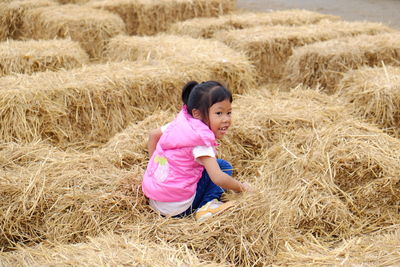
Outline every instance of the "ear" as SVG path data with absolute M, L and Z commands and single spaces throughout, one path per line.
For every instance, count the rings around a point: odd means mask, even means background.
M 197 109 L 192 109 L 192 116 L 197 119 L 201 120 L 202 118 L 201 119 L 201 114 L 199 110 Z

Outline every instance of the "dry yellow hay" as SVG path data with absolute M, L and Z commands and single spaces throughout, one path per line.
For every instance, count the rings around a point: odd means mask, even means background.
M 0 188 L 2 199 L 0 206 L 0 227 L 1 231 L 0 242 L 2 249 L 8 249 L 19 243 L 29 244 L 46 240 L 50 242 L 74 243 L 86 240 L 88 236 L 94 236 L 106 231 L 112 231 L 125 225 L 144 219 L 152 214 L 145 203 L 139 188 L 142 171 L 137 168 L 133 168 L 128 171 L 116 168 L 105 158 L 98 154 L 86 154 L 74 152 L 64 152 L 39 142 L 22 145 L 13 143 L 3 143 L 0 147 Z M 134 185 L 136 190 L 131 191 Z
M 239 13 L 224 15 L 217 18 L 195 18 L 172 24 L 168 29 L 168 32 L 175 34 L 191 36 L 195 38 L 212 38 L 217 31 L 226 30 L 241 29 L 263 25 L 287 25 L 298 26 L 306 24 L 311 24 L 319 22 L 323 20 L 337 21 L 341 18 L 338 17 L 305 10 L 282 10 L 284 11 L 264 12 L 260 12 L 256 13 L 254 12 Z
M 398 168 L 400 161 L 400 141 L 385 134 L 373 126 L 359 122 L 347 115 L 343 106 L 338 105 L 336 98 L 325 96 L 321 93 L 297 90 L 291 93 L 280 93 L 275 95 L 261 90 L 243 96 L 235 102 L 234 114 L 237 113 L 231 135 L 225 144 L 229 146 L 223 153 L 224 157 L 233 163 L 234 170 L 251 181 L 263 176 L 263 184 L 274 189 L 281 198 L 290 202 L 296 213 L 293 226 L 301 232 L 330 239 L 338 239 L 376 230 L 383 226 L 398 224 L 400 220 L 397 210 L 400 192 L 399 182 L 400 172 Z
M 314 239 L 305 243 L 286 246 L 286 250 L 279 254 L 276 261 L 273 266 L 381 266 L 396 266 L 400 265 L 400 230 L 396 230 L 385 234 L 380 233 L 371 235 L 365 235 L 347 240 L 335 245 L 321 243 Z
M 62 4 L 83 4 L 88 2 L 91 0 L 55 0 L 58 2 Z
M 151 221 L 143 221 L 134 225 L 127 226 L 124 230 L 140 240 L 147 240 L 151 242 L 163 241 L 173 246 L 180 246 L 184 244 L 193 250 L 200 259 L 220 263 L 227 263 L 236 266 L 257 266 L 273 262 L 276 254 L 284 243 L 295 237 L 295 230 L 290 227 L 291 217 L 290 205 L 275 195 L 273 189 L 264 187 L 260 189 L 257 193 L 241 195 L 237 200 L 237 205 L 233 208 L 212 218 L 203 223 L 196 222 L 191 216 L 183 219 L 173 219 L 161 218 Z
M 49 0 L 9 0 L 0 2 L 0 41 L 4 40 L 8 38 L 16 38 L 20 37 L 20 28 L 22 25 L 22 19 L 26 11 L 33 8 L 56 5 L 56 2 Z
M 198 69 L 202 68 L 207 69 L 211 72 L 214 79 L 226 84 L 235 93 L 242 93 L 254 87 L 255 83 L 256 75 L 255 69 L 247 58 L 242 54 L 215 40 L 202 40 L 189 37 L 161 34 L 160 35 L 143 37 L 135 36 L 118 36 L 111 39 L 105 50 L 105 54 L 104 59 L 111 61 L 134 60 L 165 60 L 173 64 L 182 65 L 189 69 Z
M 398 166 L 400 162 L 399 141 L 379 131 L 372 126 L 360 123 L 353 119 L 349 119 L 318 129 L 311 129 L 307 132 L 295 134 L 291 140 L 283 141 L 264 156 L 273 159 L 271 164 L 274 175 L 282 184 L 281 192 L 287 192 L 287 198 L 291 199 L 297 207 L 297 227 L 303 232 L 332 239 L 347 238 L 362 233 L 374 232 L 382 227 L 400 223 L 400 217 L 397 210 L 400 190 L 399 185 L 399 173 Z
M 191 216 L 184 219 L 170 219 L 160 217 L 149 209 L 140 190 L 140 181 L 144 170 L 138 165 L 126 170 L 115 168 L 112 155 L 105 153 L 112 145 L 108 145 L 102 150 L 96 150 L 92 153 L 62 152 L 43 143 L 22 145 L 12 144 L 3 144 L 0 150 L 0 176 L 2 201 L 0 222 L 4 237 L 1 241 L 2 247 L 11 248 L 17 243 L 29 244 L 39 241 L 69 243 L 85 241 L 91 236 L 95 236 L 104 231 L 109 231 L 153 243 L 166 242 L 172 247 L 179 248 L 184 244 L 203 261 L 216 261 L 219 267 L 225 263 L 236 265 L 249 265 L 272 262 L 276 253 L 285 240 L 293 239 L 294 233 L 290 226 L 292 214 L 286 202 L 281 200 L 271 189 L 259 186 L 259 192 L 241 196 L 236 207 L 229 212 L 211 219 L 205 223 L 197 223 Z M 136 126 L 150 128 L 164 122 L 156 118 L 156 114 Z M 131 144 L 131 148 L 135 149 L 138 155 L 132 162 L 139 162 L 144 157 L 139 147 Z M 116 145 L 113 149 L 113 153 L 124 152 L 125 147 Z M 143 136 L 145 131 L 141 132 L 136 128 L 137 137 Z M 67 258 L 69 254 L 56 254 Z M 11 260 L 19 257 L 9 255 Z M 259 185 L 263 185 L 261 176 Z M 150 119 L 156 122 L 151 125 Z M 86 244 L 80 247 L 85 250 Z
M 257 190 L 251 194 L 228 194 L 226 198 L 236 198 L 238 202 L 234 208 L 203 223 L 196 223 L 192 217 L 177 219 L 160 217 L 150 210 L 140 190 L 140 181 L 144 168 L 143 162 L 147 157 L 144 147 L 148 130 L 163 124 L 173 116 L 169 111 L 158 111 L 141 122 L 131 125 L 101 148 L 86 153 L 64 152 L 41 143 L 23 145 L 10 143 L 0 145 L 0 194 L 3 198 L 0 207 L 2 236 L 1 245 L 5 248 L 11 248 L 18 242 L 27 244 L 44 241 L 65 243 L 90 242 L 73 246 L 58 245 L 54 248 L 18 249 L 17 254 L 1 254 L 3 259 L 13 263 L 23 255 L 25 260 L 49 263 L 54 259 L 76 260 L 79 248 L 86 258 L 81 261 L 90 265 L 90 253 L 108 253 L 111 247 L 115 253 L 123 253 L 117 259 L 125 259 L 124 247 L 134 251 L 128 255 L 135 255 L 135 241 L 139 240 L 152 248 L 157 243 L 167 244 L 175 253 L 187 253 L 186 246 L 199 261 L 214 262 L 218 265 L 230 264 L 236 266 L 259 266 L 292 261 L 290 256 L 285 262 L 282 256 L 296 244 L 307 241 L 306 236 L 313 235 L 322 243 L 326 240 L 338 241 L 399 223 L 398 205 L 400 193 L 399 183 L 400 141 L 385 134 L 373 127 L 348 117 L 336 98 L 311 90 L 300 89 L 289 92 L 272 92 L 268 90 L 256 90 L 244 96 L 235 95 L 234 108 L 235 119 L 232 134 L 223 146 L 230 146 L 221 156 L 232 162 L 237 179 L 251 182 Z M 112 236 L 90 239 L 106 230 L 124 237 Z M 327 246 L 320 249 L 324 252 L 330 251 Z
M 0 77 L 14 73 L 23 73 L 30 74 L 34 72 L 38 72 L 47 70 L 56 71 L 60 69 L 69 69 L 77 67 L 80 67 L 89 62 L 89 58 L 85 51 L 80 47 L 79 43 L 69 40 L 32 40 L 28 41 L 8 41 L 0 43 Z
M 332 93 L 336 91 L 336 86 L 345 72 L 365 66 L 378 66 L 383 64 L 400 66 L 400 33 L 395 32 L 393 33 L 381 34 L 373 36 L 363 35 L 350 38 L 343 38 L 307 45 L 293 50 L 293 54 L 287 62 L 283 76 L 285 80 L 290 86 L 294 86 L 300 83 L 310 87 L 315 87 L 320 86 L 328 93 Z
M 110 139 L 107 143 L 100 147 L 98 153 L 107 158 L 118 167 L 123 168 L 130 168 L 133 166 L 140 166 L 145 169 L 148 159 L 147 144 L 150 131 L 171 121 L 178 110 L 173 111 L 156 111 L 142 121 L 130 124 L 127 128 Z
M 385 67 L 374 67 L 376 68 L 366 67 L 362 68 L 345 73 L 343 78 L 339 83 L 337 87 L 338 94 L 347 104 L 354 115 L 359 116 L 372 123 L 376 124 L 390 134 L 396 137 L 400 137 L 400 67 L 394 67 L 389 66 Z M 400 64 L 400 56 L 399 61 Z
M 116 35 L 125 33 L 125 24 L 119 16 L 106 11 L 91 8 L 78 5 L 69 4 L 71 5 L 65 5 L 32 9 L 25 12 L 23 19 L 23 34 L 25 38 L 40 39 L 69 38 L 80 43 L 82 47 L 86 50 L 91 57 L 96 58 L 100 57 L 103 49 L 108 40 L 112 37 Z
M 260 26 L 239 30 L 221 31 L 216 33 L 214 37 L 231 47 L 246 54 L 252 61 L 258 70 L 259 76 L 259 81 L 264 82 L 273 81 L 281 78 L 287 60 L 292 54 L 292 49 L 297 47 L 316 42 L 349 36 L 355 36 L 361 34 L 368 34 L 372 35 L 384 32 L 390 32 L 395 31 L 388 27 L 378 23 L 358 22 L 349 22 L 339 21 L 335 22 L 327 21 L 321 21 L 321 23 L 301 26 Z
M 111 137 L 126 127 L 131 122 L 141 120 L 158 108 L 165 109 L 181 106 L 181 89 L 184 84 L 191 80 L 203 81 L 215 78 L 209 69 L 201 67 L 189 69 L 185 66 L 174 65 L 163 61 L 154 61 L 150 62 L 123 62 L 92 65 L 66 71 L 36 73 L 31 75 L 23 75 L 7 76 L 0 78 L 0 108 L 1 127 L 0 131 L 0 140 L 7 141 L 29 142 L 38 138 L 47 139 L 54 144 L 61 147 L 71 146 L 71 143 L 81 143 L 83 147 L 106 142 Z
M 143 240 L 138 240 L 118 235 L 109 234 L 94 238 L 89 238 L 90 242 L 70 245 L 57 245 L 51 246 L 41 245 L 29 248 L 20 247 L 15 252 L 5 253 L 0 253 L 0 265 L 6 266 L 146 266 L 165 267 L 169 266 L 174 267 L 178 266 L 209 267 L 226 266 L 223 265 L 199 260 L 191 250 L 183 243 L 178 249 L 159 242 L 155 243 L 150 243 Z
M 222 145 L 223 156 L 236 165 L 233 167 L 245 176 L 247 175 L 252 176 L 259 174 L 258 166 L 267 163 L 259 159 L 260 155 L 268 148 L 272 147 L 276 143 L 293 135 L 295 131 L 303 129 L 307 130 L 321 125 L 333 123 L 343 117 L 342 107 L 335 102 L 335 99 L 319 92 L 310 90 L 296 90 L 291 93 L 271 93 L 271 89 L 268 88 L 258 89 L 241 96 L 235 95 L 233 103 L 233 123 Z
M 143 0 L 107 0 L 97 1 L 88 2 L 88 6 L 113 12 L 121 16 L 126 24 L 128 34 L 133 35 L 151 35 L 166 30 L 171 23 L 197 17 L 206 17 L 222 15 L 233 11 L 236 7 L 236 1 L 232 0 L 155 0 L 151 1 Z

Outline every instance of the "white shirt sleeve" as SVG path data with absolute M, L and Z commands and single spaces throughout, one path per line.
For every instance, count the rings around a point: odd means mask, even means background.
M 210 146 L 197 146 L 193 148 L 193 157 L 197 159 L 199 157 L 205 156 L 216 157 L 216 154 L 214 148 Z

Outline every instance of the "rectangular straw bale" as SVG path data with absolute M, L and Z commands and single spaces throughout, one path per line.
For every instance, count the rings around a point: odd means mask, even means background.
M 340 18 L 336 16 L 323 14 L 305 10 L 281 10 L 283 11 L 265 12 L 256 12 L 234 13 L 220 16 L 217 18 L 196 18 L 174 23 L 168 28 L 168 32 L 174 34 L 191 36 L 195 38 L 212 38 L 217 31 L 226 30 L 241 29 L 264 25 L 283 25 L 298 26 L 306 24 L 312 24 L 320 22 L 321 20 L 338 21 Z
M 87 54 L 78 43 L 70 40 L 46 40 L 12 41 L 0 42 L 0 76 L 3 76 L 15 73 L 23 73 L 30 74 L 34 72 L 46 71 L 47 70 L 56 71 L 62 69 L 69 69 L 81 66 L 89 62 L 89 58 Z
M 197 256 L 184 245 L 173 247 L 164 243 L 159 242 L 155 243 L 128 237 L 124 233 L 123 235 L 113 234 L 105 234 L 99 237 L 90 238 L 88 242 L 75 244 L 54 244 L 53 246 L 42 244 L 33 247 L 19 248 L 13 252 L 5 253 L 0 253 L 0 265 L 5 266 L 127 266 L 151 266 L 155 267 L 176 266 L 211 267 L 219 266 L 223 267 L 224 265 L 200 260 Z
M 234 165 L 234 169 L 245 176 L 251 177 L 257 174 L 260 168 L 255 167 L 266 163 L 267 161 L 260 160 L 260 156 L 265 150 L 281 140 L 290 137 L 297 131 L 302 131 L 322 125 L 331 123 L 344 116 L 343 110 L 343 106 L 337 103 L 336 98 L 331 97 L 312 90 L 297 90 L 290 93 L 278 93 L 272 94 L 269 88 L 257 89 L 240 96 L 236 95 L 233 104 L 233 123 L 228 132 L 228 136 L 224 138 L 221 146 L 222 158 L 226 158 Z
M 302 242 L 289 244 L 278 255 L 274 266 L 308 266 L 312 267 L 327 266 L 382 266 L 383 264 L 389 266 L 396 266 L 400 265 L 400 257 L 399 253 L 400 241 L 400 232 L 398 229 L 388 230 L 386 234 L 383 228 L 382 231 L 349 239 L 336 244 L 321 242 L 317 239 L 313 239 Z
M 294 49 L 293 54 L 287 62 L 284 74 L 285 81 L 291 86 L 295 86 L 301 83 L 310 87 L 319 87 L 327 93 L 333 93 L 337 90 L 336 86 L 342 78 L 345 72 L 365 66 L 378 66 L 382 64 L 400 66 L 400 35 L 397 31 L 393 33 L 384 33 L 374 36 L 362 35 L 350 38 L 343 38 L 312 44 Z
M 159 108 L 166 109 L 173 107 L 179 108 L 181 104 L 181 87 L 190 80 L 205 80 L 213 78 L 212 73 L 206 68 L 194 69 L 175 65 L 161 61 L 152 62 L 125 62 L 91 65 L 76 69 L 53 72 L 36 73 L 30 76 L 21 74 L 14 76 L 8 76 L 0 78 L 0 114 L 1 121 L 0 140 L 27 142 L 40 138 L 47 139 L 51 142 L 60 146 L 69 146 L 71 142 L 81 142 L 83 146 L 92 143 L 105 142 L 112 136 L 123 129 L 131 122 L 140 120 Z
M 70 4 L 72 5 L 66 5 L 38 8 L 26 11 L 23 20 L 23 33 L 25 38 L 40 39 L 70 38 L 75 41 L 78 41 L 91 57 L 95 59 L 101 56 L 102 51 L 108 39 L 116 35 L 125 33 L 125 24 L 119 16 L 106 11 Z
M 335 240 L 352 237 L 361 233 L 369 233 L 384 227 L 399 224 L 400 216 L 397 211 L 400 192 L 400 173 L 397 167 L 400 163 L 400 142 L 384 133 L 375 127 L 351 118 L 308 129 L 304 131 L 292 131 L 292 136 L 288 138 L 283 138 L 260 157 L 269 161 L 268 168 L 264 172 L 274 173 L 268 183 L 285 196 L 284 199 L 289 199 L 298 210 L 296 217 L 297 229 L 304 234 L 323 237 L 330 240 Z
M 390 32 L 395 31 L 388 27 L 378 23 L 336 21 L 338 22 L 323 21 L 319 23 L 301 26 L 259 26 L 240 30 L 220 31 L 215 34 L 215 38 L 225 43 L 229 46 L 239 51 L 246 53 L 257 68 L 259 75 L 259 80 L 262 82 L 275 81 L 281 78 L 286 62 L 291 55 L 293 48 L 320 41 L 323 41 L 348 36 L 355 36 L 361 34 L 368 34 L 372 35 L 384 32 Z
M 55 0 L 61 4 L 83 4 L 88 2 L 91 0 Z
M 200 223 L 194 221 L 192 216 L 180 220 L 164 218 L 150 222 L 145 220 L 140 223 L 126 227 L 126 231 L 142 240 L 146 240 L 158 243 L 161 240 L 173 246 L 180 246 L 184 244 L 192 249 L 200 259 L 214 262 L 225 263 L 231 266 L 256 266 L 262 262 L 265 265 L 271 265 L 277 253 L 285 243 L 295 236 L 294 228 L 290 227 L 291 217 L 291 208 L 286 201 L 281 200 L 274 192 L 273 188 L 255 187 L 261 189 L 251 194 L 244 194 L 237 198 L 234 206 L 227 210 Z M 244 176 L 237 179 L 246 179 Z
M 375 230 L 382 225 L 392 225 L 400 222 L 396 206 L 399 200 L 400 190 L 399 184 L 400 142 L 371 125 L 360 122 L 350 116 L 337 98 L 308 90 L 297 89 L 292 92 L 269 93 L 261 89 L 238 97 L 234 102 L 234 123 L 231 127 L 231 132 L 221 146 L 224 150 L 221 156 L 231 162 L 235 171 L 252 181 L 252 177 L 264 177 L 262 181 L 265 185 L 275 189 L 280 197 L 292 203 L 295 208 L 296 228 L 302 232 L 331 239 L 342 238 Z
M 232 0 L 155 0 L 151 1 L 143 0 L 102 0 L 100 1 L 90 1 L 87 5 L 95 8 L 107 10 L 117 14 L 123 19 L 127 26 L 127 32 L 131 35 L 152 35 L 166 30 L 171 23 L 197 17 L 213 17 L 225 14 L 233 11 L 236 7 L 236 1 Z
M 40 7 L 57 5 L 57 3 L 53 1 L 49 0 L 9 0 L 0 2 L 0 41 L 10 38 L 11 39 L 15 39 L 20 37 L 21 33 L 22 19 L 25 12 L 30 9 Z
M 135 36 L 117 36 L 111 39 L 109 43 L 105 48 L 104 59 L 110 61 L 133 60 L 133 61 L 145 59 L 148 60 L 165 60 L 173 64 L 181 65 L 189 69 L 208 69 L 212 74 L 215 79 L 224 83 L 231 89 L 233 93 L 242 93 L 254 87 L 256 77 L 256 73 L 254 68 L 247 57 L 223 44 L 214 40 L 205 40 L 190 38 L 192 37 L 160 34 L 156 36 L 147 36 L 143 37 Z
M 120 228 L 124 225 L 134 223 L 146 218 L 146 214 L 152 215 L 149 211 L 143 195 L 138 191 L 143 171 L 138 168 L 132 168 L 128 171 L 116 168 L 108 159 L 99 154 L 72 152 L 65 152 L 40 142 L 24 144 L 8 143 L 3 142 L 0 147 L 0 194 L 2 198 L 0 205 L 0 226 L 2 230 L 0 241 L 2 249 L 7 250 L 14 248 L 18 244 L 30 245 L 42 242 L 73 243 L 86 241 L 88 237 Z M 136 191 L 131 191 L 134 186 Z
M 386 132 L 400 139 L 400 67 L 385 66 L 383 67 L 365 67 L 347 72 L 340 81 L 337 87 L 338 95 L 350 109 L 353 115 L 363 118 L 372 123 L 376 124 Z M 399 61 L 400 64 L 400 56 Z
M 145 169 L 149 158 L 147 145 L 149 133 L 154 129 L 158 128 L 172 121 L 177 112 L 174 110 L 173 112 L 169 111 L 156 111 L 144 119 L 143 121 L 132 123 L 125 129 L 121 132 L 118 133 L 105 144 L 99 148 L 99 154 L 103 155 L 119 168 L 130 168 L 133 166 L 140 166 Z

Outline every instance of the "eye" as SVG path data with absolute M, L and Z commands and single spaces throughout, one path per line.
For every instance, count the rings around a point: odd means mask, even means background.
M 216 112 L 216 115 L 220 116 L 221 114 L 222 116 L 222 112 Z
M 230 115 L 231 117 L 232 112 L 230 111 L 227 113 L 229 117 Z

